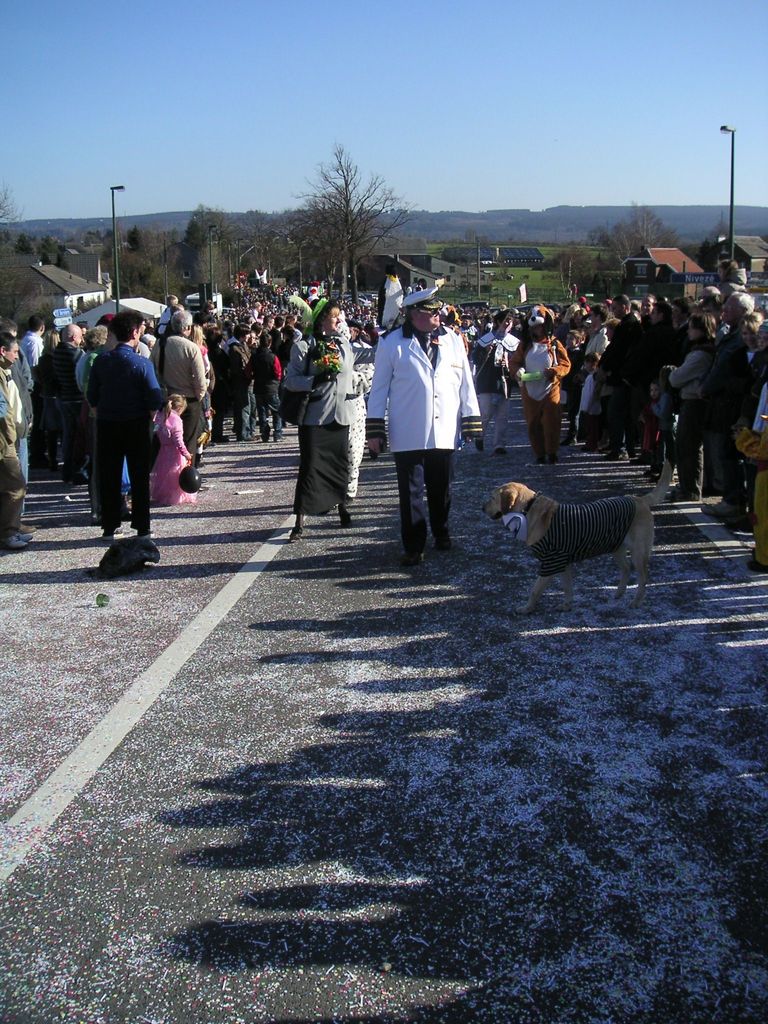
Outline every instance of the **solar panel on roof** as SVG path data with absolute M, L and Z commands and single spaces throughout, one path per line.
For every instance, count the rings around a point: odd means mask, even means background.
M 543 261 L 543 255 L 538 247 L 501 247 L 499 253 L 501 260 L 507 263 L 513 263 L 524 265 Z

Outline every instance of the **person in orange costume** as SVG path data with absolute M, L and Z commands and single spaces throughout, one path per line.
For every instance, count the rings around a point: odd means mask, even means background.
M 560 380 L 570 372 L 571 363 L 565 347 L 554 337 L 554 314 L 544 306 L 540 305 L 532 308 L 522 344 L 511 354 L 509 362 L 510 373 L 519 379 L 524 414 L 528 428 L 529 439 L 538 463 L 556 463 L 560 440 L 562 413 L 560 402 Z
M 756 572 L 768 573 L 768 416 L 763 414 L 760 418 L 765 423 L 762 432 L 755 432 L 745 427 L 738 430 L 735 435 L 735 444 L 739 451 L 757 463 L 757 472 L 755 483 L 752 517 L 755 542 L 754 557 L 747 563 L 747 567 Z

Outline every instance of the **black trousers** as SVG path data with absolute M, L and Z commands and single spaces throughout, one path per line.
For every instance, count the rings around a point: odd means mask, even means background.
M 132 508 L 131 526 L 141 535 L 150 532 L 150 502 L 151 422 L 148 414 L 139 418 L 123 421 L 97 420 L 97 462 L 101 488 L 101 521 L 104 532 L 112 532 L 120 526 L 122 501 L 121 488 L 123 459 L 126 458 L 131 488 Z
M 418 553 L 424 550 L 427 537 L 427 514 L 432 534 L 436 539 L 448 535 L 448 519 L 451 501 L 450 490 L 453 477 L 454 450 L 434 449 L 432 450 L 398 452 L 394 453 L 397 476 L 403 547 L 407 553 Z M 426 488 L 426 509 L 424 498 Z
M 43 398 L 40 392 L 39 386 L 36 385 L 31 394 L 33 418 L 29 441 L 29 455 L 30 463 L 38 468 L 47 464 L 46 443 L 46 438 L 43 421 Z

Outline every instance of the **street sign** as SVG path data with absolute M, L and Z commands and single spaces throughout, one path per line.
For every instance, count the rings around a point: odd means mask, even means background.
M 71 309 L 67 307 L 57 309 L 53 310 L 53 314 L 54 318 L 58 318 L 69 317 L 71 320 L 72 313 Z
M 55 317 L 54 320 L 54 326 L 57 328 L 61 328 L 68 325 L 72 323 L 73 321 L 71 314 L 67 316 Z
M 673 283 L 711 285 L 717 285 L 720 279 L 718 273 L 701 272 L 703 273 L 672 273 L 669 280 Z

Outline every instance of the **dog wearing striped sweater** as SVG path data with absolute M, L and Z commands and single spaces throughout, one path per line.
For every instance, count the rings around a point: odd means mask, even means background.
M 644 599 L 653 544 L 653 507 L 661 502 L 668 489 L 673 467 L 667 462 L 656 487 L 646 495 L 617 497 L 582 503 L 561 503 L 517 482 L 510 482 L 496 489 L 482 508 L 492 519 L 503 521 L 531 550 L 540 562 L 539 572 L 526 604 L 517 610 L 526 615 L 534 610 L 543 592 L 555 576 L 562 576 L 564 591 L 564 611 L 571 608 L 573 592 L 573 563 L 604 554 L 612 554 L 619 568 L 620 576 L 615 598 L 621 598 L 626 591 L 632 566 L 636 570 L 638 581 L 633 607 L 641 605 Z

